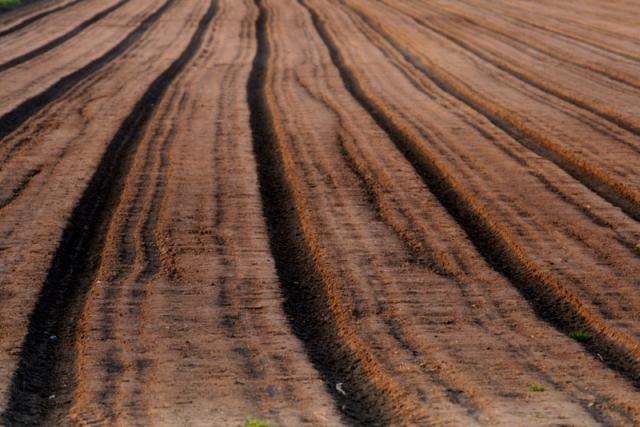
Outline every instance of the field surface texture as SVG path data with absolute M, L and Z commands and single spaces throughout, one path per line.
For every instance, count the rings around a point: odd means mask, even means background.
M 0 14 L 0 425 L 152 425 L 241 426 L 260 419 L 272 426 L 560 426 L 640 426 L 640 0 L 464 0 L 43 0 Z

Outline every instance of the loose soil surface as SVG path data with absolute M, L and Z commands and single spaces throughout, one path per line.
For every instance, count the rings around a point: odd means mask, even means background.
M 0 16 L 0 421 L 4 425 L 193 425 L 240 426 L 249 418 L 266 420 L 273 426 L 402 425 L 558 426 L 640 425 L 640 2 L 630 0 L 557 2 L 548 0 L 50 0 Z

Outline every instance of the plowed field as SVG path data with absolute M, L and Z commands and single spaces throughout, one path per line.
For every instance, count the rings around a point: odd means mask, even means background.
M 180 425 L 241 426 L 249 419 L 262 419 L 272 426 L 403 425 L 497 426 L 640 425 L 640 2 L 633 0 L 526 1 L 520 0 L 42 0 L 0 16 L 0 424 L 13 425 Z

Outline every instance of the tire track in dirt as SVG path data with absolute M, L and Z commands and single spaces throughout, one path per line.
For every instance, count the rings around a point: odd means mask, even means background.
M 35 22 L 52 14 L 63 10 L 71 7 L 83 1 L 84 0 L 75 0 L 68 3 L 62 5 L 31 16 L 12 26 L 4 30 L 0 31 L 0 37 L 2 37 L 25 28 Z
M 361 11 L 348 6 L 356 14 L 362 18 L 364 22 L 383 37 L 412 65 L 443 91 L 467 105 L 486 118 L 492 123 L 525 147 L 556 164 L 570 175 L 609 202 L 619 207 L 633 219 L 640 221 L 640 193 L 631 187 L 621 182 L 599 167 L 576 155 L 542 133 L 528 126 L 521 120 L 508 111 L 462 83 L 435 64 L 426 64 L 415 57 L 405 48 L 398 43 L 384 28 Z
M 331 391 L 343 413 L 354 422 L 368 424 L 416 422 L 424 416 L 378 366 L 365 345 L 353 333 L 336 288 L 336 277 L 324 259 L 323 252 L 317 242 L 316 231 L 307 217 L 307 203 L 296 185 L 295 176 L 291 169 L 292 158 L 282 141 L 269 89 L 271 76 L 270 65 L 270 46 L 268 10 L 260 0 L 255 0 L 260 13 L 256 22 L 258 46 L 248 84 L 248 101 L 250 108 L 250 118 L 264 211 L 268 226 L 272 251 L 285 297 L 285 310 L 292 320 L 292 327 L 305 344 L 313 362 L 329 384 L 343 383 L 352 392 L 346 396 L 331 387 Z
M 154 143 L 136 150 L 136 156 L 143 150 L 139 176 L 131 178 L 131 171 L 136 169 L 135 160 L 127 172 L 127 180 L 123 185 L 123 191 L 120 196 L 118 206 L 109 225 L 109 229 L 116 228 L 115 236 L 111 237 L 107 234 L 100 270 L 108 270 L 103 278 L 98 271 L 96 278 L 102 279 L 95 284 L 111 283 L 106 297 L 112 301 L 119 301 L 120 295 L 126 293 L 128 297 L 121 307 L 127 309 L 119 311 L 106 311 L 102 312 L 101 337 L 104 341 L 114 338 L 114 325 L 119 316 L 125 316 L 133 328 L 140 329 L 144 322 L 142 303 L 142 297 L 146 294 L 145 282 L 136 280 L 126 288 L 123 284 L 132 282 L 132 277 L 141 275 L 134 268 L 139 264 L 146 266 L 157 261 L 156 253 L 149 254 L 140 232 L 140 218 L 148 218 L 148 210 L 157 207 L 148 203 L 149 194 L 162 178 L 163 171 L 156 171 L 158 160 L 153 150 Z M 106 353 L 104 360 L 110 375 L 105 379 L 101 395 L 101 406 L 106 408 L 104 417 L 114 423 L 117 414 L 123 408 L 117 407 L 113 401 L 117 394 L 125 363 L 119 356 L 120 349 L 114 345 Z M 148 362 L 145 358 L 146 351 L 143 342 L 135 342 L 138 358 L 135 362 L 137 367 L 137 383 L 143 383 Z M 127 407 L 132 410 L 139 410 L 140 421 L 148 422 L 148 412 L 139 408 L 144 406 L 145 396 L 140 389 L 136 395 L 130 398 Z M 105 251 L 110 246 L 114 246 L 118 263 L 105 265 Z M 167 148 L 174 140 L 171 133 L 160 143 Z M 154 132 L 153 139 L 158 141 L 162 136 Z M 169 111 L 165 111 L 159 120 L 164 121 Z M 122 206 L 130 196 L 129 206 Z M 148 179 L 157 174 L 157 180 Z M 87 372 L 81 376 L 85 377 L 91 373 Z M 173 103 L 174 93 L 169 102 Z M 125 210 L 121 215 L 118 210 Z
M 51 396 L 68 395 L 74 380 L 77 322 L 81 319 L 85 297 L 90 287 L 98 266 L 101 249 L 104 244 L 105 230 L 117 205 L 124 178 L 130 165 L 131 156 L 156 104 L 173 81 L 198 51 L 207 27 L 215 15 L 218 1 L 212 0 L 209 9 L 199 23 L 197 29 L 187 47 L 177 59 L 154 81 L 126 119 L 105 152 L 95 173 L 77 206 L 72 213 L 29 323 L 28 333 L 22 348 L 19 362 L 12 384 L 9 402 L 1 418 L 10 423 L 31 423 L 58 422 L 65 416 L 66 405 L 53 404 Z
M 71 30 L 57 38 L 31 51 L 0 64 L 0 72 L 2 72 L 26 62 L 61 45 L 72 38 L 76 36 L 92 25 L 129 2 L 131 0 L 122 0 L 117 3 L 103 10 L 81 23 Z
M 349 91 L 368 112 L 415 168 L 432 192 L 453 218 L 458 222 L 481 253 L 492 267 L 506 276 L 532 305 L 540 316 L 567 333 L 573 330 L 585 330 L 593 334 L 593 341 L 584 346 L 595 355 L 602 355 L 609 365 L 636 382 L 640 377 L 640 348 L 634 339 L 609 327 L 603 320 L 584 307 L 577 297 L 552 275 L 539 270 L 506 229 L 498 223 L 488 211 L 447 171 L 445 166 L 431 154 L 417 136 L 402 126 L 393 113 L 389 111 L 369 92 L 362 86 L 360 77 L 349 66 L 329 31 L 315 10 L 300 0 L 311 14 L 315 26 L 331 53 L 332 59 Z
M 81 68 L 62 78 L 43 92 L 23 102 L 11 111 L 0 117 L 0 141 L 19 127 L 31 117 L 41 110 L 47 105 L 63 96 L 66 92 L 79 82 L 95 73 L 121 55 L 147 32 L 170 7 L 177 0 L 166 0 L 155 12 L 146 18 L 119 43 L 103 55 Z
M 227 205 L 224 195 L 234 190 L 223 160 L 228 153 L 224 153 L 225 148 L 215 144 L 214 155 L 215 190 L 213 196 L 215 210 L 211 216 L 212 228 L 211 232 L 217 256 L 221 258 L 221 268 L 214 282 L 220 288 L 217 298 L 217 305 L 221 310 L 219 323 L 227 339 L 236 346 L 231 350 L 240 358 L 254 389 L 246 393 L 262 410 L 265 389 L 269 394 L 274 394 L 273 385 L 269 384 L 265 364 L 261 359 L 266 356 L 258 353 L 250 335 L 245 331 L 259 329 L 258 334 L 266 333 L 265 321 L 260 314 L 251 319 L 247 314 L 247 308 L 251 306 L 258 308 L 258 300 L 249 304 L 251 284 L 249 279 L 236 276 L 241 269 L 237 254 L 237 244 L 224 228 L 225 223 L 233 212 L 233 207 Z M 239 48 L 231 64 L 236 64 L 224 77 L 220 85 L 221 88 L 232 87 L 240 68 L 238 64 L 243 50 Z M 248 40 L 257 28 L 256 16 L 251 16 L 250 22 L 242 22 L 244 38 Z M 231 101 L 221 97 L 217 103 L 218 111 L 216 121 L 224 120 L 226 104 Z M 284 393 L 288 399 L 292 400 L 292 390 L 286 389 Z M 254 8 L 253 2 L 247 2 Z M 255 38 L 259 37 L 256 31 Z
M 240 381 L 244 383 L 242 393 L 251 400 L 260 412 L 266 413 L 269 407 L 281 399 L 288 401 L 293 410 L 301 404 L 295 396 L 307 394 L 301 393 L 298 380 L 283 384 L 272 379 L 274 374 L 280 377 L 301 375 L 292 363 L 296 358 L 295 353 L 287 356 L 280 351 L 273 351 L 269 342 L 274 331 L 272 322 L 265 311 L 265 300 L 257 295 L 268 290 L 262 282 L 256 283 L 242 273 L 245 262 L 240 254 L 245 250 L 245 245 L 238 239 L 237 232 L 232 232 L 229 228 L 235 209 L 228 195 L 235 192 L 233 174 L 229 174 L 225 159 L 237 157 L 231 146 L 215 144 L 215 181 L 214 201 L 215 211 L 212 216 L 213 229 L 212 234 L 218 257 L 222 257 L 221 268 L 215 281 L 220 288 L 218 295 L 218 306 L 220 310 L 220 324 L 234 353 L 241 362 L 246 378 Z M 273 421 L 280 425 L 294 425 L 313 422 L 314 415 L 312 410 L 303 405 L 303 410 L 308 416 L 296 421 L 287 421 L 285 417 L 276 416 Z M 258 39 L 256 16 L 261 11 L 251 2 L 250 27 L 247 32 L 247 38 Z M 237 72 L 230 70 L 221 84 L 221 88 L 229 87 L 231 82 L 237 78 Z M 221 120 L 228 113 L 223 113 L 231 100 L 221 98 L 217 104 Z M 339 413 L 330 421 L 326 418 L 322 424 L 338 424 Z M 326 386 L 318 377 L 318 382 L 326 397 L 330 399 L 329 393 L 324 390 Z M 281 286 L 274 271 L 274 284 L 279 290 Z M 307 361 L 307 353 L 301 347 L 301 356 Z M 263 210 L 261 201 L 258 206 L 261 219 Z M 271 255 L 268 241 L 264 244 L 267 251 Z M 249 148 L 254 145 L 249 135 Z M 256 58 L 252 51 L 250 60 Z M 260 200 L 259 189 L 256 198 Z M 287 333 L 293 332 L 287 327 Z M 256 46 L 251 43 L 251 50 Z M 277 310 L 282 310 L 280 303 Z M 237 81 L 245 87 L 244 82 Z

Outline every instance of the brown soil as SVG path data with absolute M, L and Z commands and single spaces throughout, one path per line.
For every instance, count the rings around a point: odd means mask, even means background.
M 251 417 L 274 425 L 640 425 L 640 30 L 640 3 L 632 1 L 421 0 L 62 0 L 40 2 L 0 18 L 0 423 L 8 425 L 241 425 Z M 569 337 L 577 330 L 591 337 L 583 344 Z

